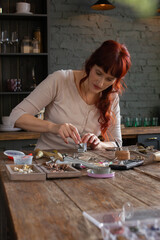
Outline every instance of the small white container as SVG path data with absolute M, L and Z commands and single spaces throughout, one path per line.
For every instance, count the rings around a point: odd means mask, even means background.
M 14 159 L 14 164 L 24 164 L 31 165 L 32 163 L 33 156 L 29 155 L 22 156 L 18 155 L 13 157 Z
M 2 116 L 2 124 L 6 126 L 10 126 L 10 120 L 9 116 Z
M 16 3 L 16 9 L 17 13 L 26 13 L 30 12 L 31 5 L 30 4 L 30 3 L 23 2 L 20 2 Z

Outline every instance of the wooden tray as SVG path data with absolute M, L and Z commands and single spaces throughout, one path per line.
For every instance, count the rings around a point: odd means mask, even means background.
M 16 180 L 20 181 L 18 180 L 25 181 L 45 181 L 46 179 L 46 175 L 38 166 L 34 164 L 30 165 L 34 172 L 32 173 L 27 173 L 27 174 L 16 172 L 12 169 L 14 169 L 14 167 L 22 168 L 23 166 L 23 165 L 7 164 L 6 165 L 6 171 L 8 176 L 10 180 Z
M 49 178 L 67 178 L 80 177 L 82 175 L 81 172 L 74 168 L 70 166 L 68 166 L 67 170 L 66 170 L 63 172 L 53 172 L 45 167 L 46 166 L 41 166 L 41 169 L 46 173 L 46 177 Z

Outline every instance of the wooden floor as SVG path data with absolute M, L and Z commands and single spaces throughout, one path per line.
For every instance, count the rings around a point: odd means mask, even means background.
M 1 230 L 0 239 L 7 240 L 10 236 L 12 240 L 16 239 L 21 240 L 73 240 L 93 240 L 102 239 L 101 234 L 99 229 L 83 217 L 82 212 L 92 210 L 96 212 L 122 208 L 123 204 L 127 202 L 132 203 L 134 207 L 138 207 L 142 206 L 146 208 L 150 206 L 158 206 L 160 203 L 160 163 L 156 162 L 155 163 L 146 161 L 144 165 L 128 171 L 116 171 L 114 178 L 106 179 L 97 179 L 86 176 L 86 171 L 83 171 L 83 176 L 78 178 L 49 180 L 41 182 L 34 182 L 10 181 L 5 171 L 5 163 L 11 163 L 3 153 L 0 153 L 1 185 L 0 183 L 1 210 L 0 212 Z M 107 157 L 107 151 L 100 155 L 100 152 L 89 152 L 101 161 Z

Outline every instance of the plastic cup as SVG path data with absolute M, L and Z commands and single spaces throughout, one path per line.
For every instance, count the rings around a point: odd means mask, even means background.
M 32 163 L 33 156 L 29 155 L 21 156 L 18 155 L 13 157 L 14 159 L 14 164 L 24 164 L 31 165 Z

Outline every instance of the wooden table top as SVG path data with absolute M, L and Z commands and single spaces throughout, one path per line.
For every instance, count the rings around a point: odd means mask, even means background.
M 125 138 L 135 138 L 140 134 L 160 134 L 160 126 L 155 126 L 157 127 L 126 127 L 121 129 L 122 133 L 122 137 Z M 40 133 L 35 132 L 19 131 L 17 132 L 0 132 L 0 141 L 7 140 L 17 140 L 34 139 L 38 139 L 40 137 Z
M 158 206 L 160 202 L 160 162 L 148 162 L 143 166 L 138 167 L 133 170 L 125 171 L 116 171 L 114 178 L 106 179 L 97 179 L 86 176 L 85 171 L 82 177 L 77 178 L 65 179 L 47 180 L 43 182 L 34 182 L 10 181 L 7 176 L 5 170 L 5 164 L 12 163 L 1 151 L 0 156 L 0 170 L 1 182 L 4 190 L 3 191 L 6 197 L 6 203 L 9 209 L 10 215 L 17 240 L 28 240 L 32 239 L 37 240 L 41 239 L 52 240 L 70 240 L 74 239 L 79 240 L 85 239 L 92 240 L 102 239 L 101 234 L 99 229 L 83 217 L 82 212 L 92 210 L 96 212 L 122 208 L 123 204 L 127 202 L 131 202 L 135 208 L 142 206 L 146 208 L 150 206 Z M 107 151 L 103 152 L 97 151 L 91 151 L 85 154 L 91 154 L 99 160 L 105 159 L 109 155 Z

